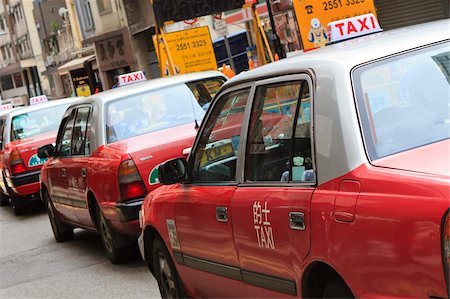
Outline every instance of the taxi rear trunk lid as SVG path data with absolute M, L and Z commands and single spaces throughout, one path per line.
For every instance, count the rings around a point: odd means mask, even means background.
M 27 171 L 39 170 L 46 161 L 48 159 L 42 159 L 37 156 L 37 152 L 38 148 L 44 145 L 49 144 L 55 142 L 57 131 L 47 133 L 38 135 L 20 140 L 18 140 L 11 142 L 11 146 L 14 146 L 19 152 L 26 167 Z
M 398 169 L 440 176 L 450 178 L 450 158 L 449 154 L 450 150 L 450 141 L 449 139 L 409 150 L 380 159 L 372 161 L 372 165 L 383 167 Z
M 183 156 L 183 150 L 192 146 L 194 140 L 197 132 L 194 124 L 187 124 L 134 137 L 108 144 L 108 147 L 121 151 L 130 155 L 133 160 L 148 191 L 152 190 L 159 186 L 157 167 L 162 163 L 171 159 Z

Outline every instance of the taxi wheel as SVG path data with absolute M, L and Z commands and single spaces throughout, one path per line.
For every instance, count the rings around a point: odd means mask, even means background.
M 120 243 L 119 236 L 111 229 L 99 207 L 96 209 L 97 215 L 98 230 L 99 230 L 103 246 L 105 248 L 108 258 L 112 264 L 118 264 L 126 261 L 132 257 L 132 253 L 131 255 L 130 252 L 131 245 L 128 244 L 124 246 L 120 247 L 119 244 Z
M 0 206 L 5 206 L 9 204 L 9 200 L 6 194 L 0 193 Z
M 15 216 L 20 216 L 24 214 L 25 214 L 27 207 L 26 205 L 22 203 L 22 204 L 18 202 L 20 200 L 15 199 L 10 197 L 9 201 L 11 205 Z
M 73 228 L 63 224 L 56 216 L 56 213 L 53 204 L 47 191 L 44 191 L 44 198 L 43 198 L 48 214 L 51 226 L 54 236 L 55 240 L 58 242 L 63 242 L 71 240 L 74 238 L 74 233 Z
M 183 291 L 182 285 L 175 267 L 173 263 L 170 255 L 164 243 L 161 238 L 157 237 L 154 242 L 152 255 L 153 259 L 155 277 L 156 277 L 162 298 L 185 298 L 184 289 Z
M 341 280 L 333 280 L 326 284 L 323 294 L 323 298 L 355 298 L 352 293 L 351 291 L 345 283 Z

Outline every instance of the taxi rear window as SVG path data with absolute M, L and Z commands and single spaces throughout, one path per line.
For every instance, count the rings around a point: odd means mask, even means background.
M 450 59 L 449 42 L 431 46 L 363 66 L 354 70 L 354 86 L 366 145 L 371 159 L 373 160 L 450 138 Z
M 205 111 L 196 99 L 191 90 L 185 83 L 157 90 L 123 98 L 107 104 L 106 114 L 106 129 L 107 143 L 110 143 L 137 136 L 152 132 L 190 123 L 194 126 L 196 120 L 199 124 L 205 115 Z
M 69 105 L 70 104 L 63 104 L 34 111 L 17 115 L 12 118 L 11 129 L 11 141 L 20 140 L 42 134 L 54 131 L 57 131 L 61 121 L 63 115 Z

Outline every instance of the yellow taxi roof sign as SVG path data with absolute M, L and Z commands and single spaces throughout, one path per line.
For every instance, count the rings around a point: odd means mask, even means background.
M 329 23 L 327 27 L 329 35 L 329 41 L 333 43 L 365 35 L 382 31 L 377 19 L 372 13 L 354 17 L 332 22 Z

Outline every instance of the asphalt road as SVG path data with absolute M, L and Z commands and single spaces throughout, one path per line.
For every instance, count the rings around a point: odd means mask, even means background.
M 0 298 L 147 298 L 160 298 L 159 291 L 155 280 L 146 267 L 136 251 L 135 259 L 122 265 L 112 265 L 105 255 L 99 235 L 79 229 L 75 230 L 75 239 L 65 243 L 57 243 L 54 239 L 45 209 L 39 204 L 33 206 L 30 212 L 23 216 L 15 217 L 11 207 L 0 207 Z

